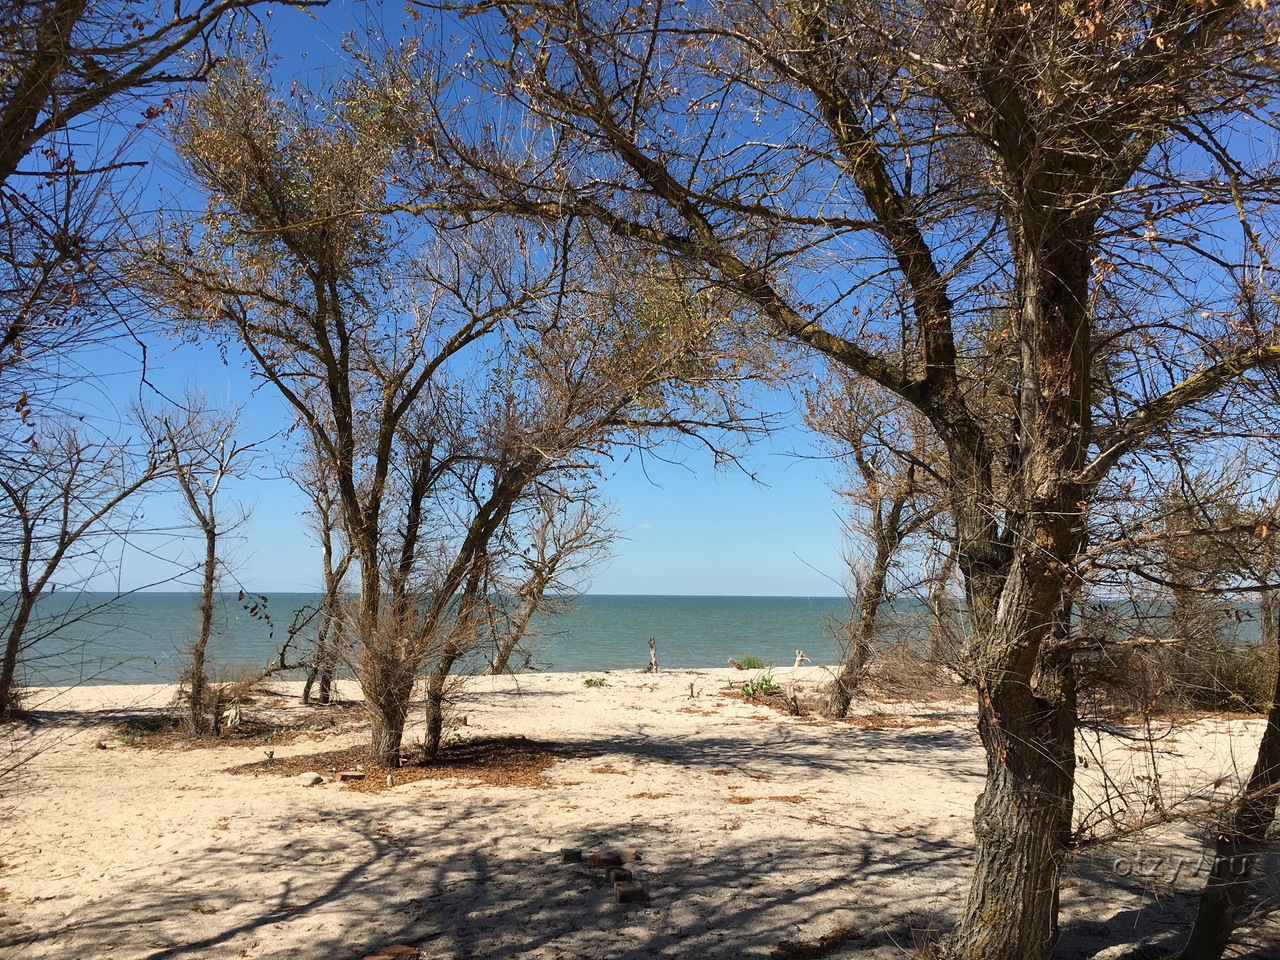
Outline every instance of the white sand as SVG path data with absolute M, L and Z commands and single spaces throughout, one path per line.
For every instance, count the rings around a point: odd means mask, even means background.
M 164 709 L 172 687 L 96 687 L 33 692 L 41 723 L 9 727 L 14 749 L 36 754 L 0 784 L 4 839 L 0 873 L 0 958 L 359 958 L 387 944 L 407 943 L 431 958 L 766 958 L 780 941 L 814 940 L 839 927 L 857 927 L 863 934 L 829 956 L 896 957 L 952 921 L 969 879 L 972 805 L 982 785 L 983 761 L 969 707 L 946 704 L 859 704 L 858 713 L 883 715 L 872 726 L 786 717 L 730 693 L 748 674 L 709 670 L 605 674 L 607 686 L 587 688 L 580 673 L 472 679 L 460 697 L 464 736 L 520 735 L 591 752 L 551 768 L 552 788 L 496 787 L 465 780 L 423 781 L 370 795 L 332 783 L 310 788 L 276 776 L 230 775 L 229 767 L 261 759 L 268 748 L 280 758 L 362 742 L 367 725 L 315 742 L 156 751 L 122 743 L 112 727 L 122 716 Z M 1104 947 L 1184 925 L 1200 882 L 1193 877 L 1115 878 L 1112 848 L 1084 858 L 1063 893 L 1064 957 L 1091 957 Z M 1198 781 L 1254 748 L 1252 731 L 1239 721 L 1219 721 L 1166 746 Z M 645 903 L 617 905 L 599 871 L 561 861 L 561 849 L 611 846 L 640 848 L 635 874 L 650 896 Z M 245 710 L 299 712 L 298 686 L 286 684 Z M 812 689 L 825 677 L 821 668 L 774 671 L 779 680 Z M 1199 856 L 1195 839 L 1181 832 L 1165 838 L 1176 854 Z

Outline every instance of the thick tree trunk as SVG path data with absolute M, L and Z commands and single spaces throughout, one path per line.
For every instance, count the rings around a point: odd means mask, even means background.
M 1233 814 L 1217 831 L 1213 864 L 1204 889 L 1193 930 L 1179 960 L 1220 960 L 1230 940 L 1250 886 L 1256 861 L 1267 846 L 1267 830 L 1275 818 L 1280 782 L 1280 643 L 1273 625 L 1269 632 L 1277 646 L 1278 661 L 1271 706 L 1252 773 Z
M 398 634 L 394 624 L 379 622 L 380 588 L 376 567 L 369 569 L 377 557 L 361 556 L 361 593 L 357 629 L 361 649 L 360 666 L 360 682 L 371 722 L 370 762 L 390 767 L 398 766 L 405 723 L 417 673 L 418 661 L 412 656 L 408 640 Z
M 388 767 L 398 767 L 406 719 L 416 679 L 418 662 L 411 655 L 406 641 L 392 637 L 380 636 L 375 639 L 366 635 L 363 639 L 360 681 L 371 723 L 370 762 Z
M 1073 810 L 1075 703 L 1068 643 L 1077 558 L 1083 548 L 1088 491 L 1079 481 L 1090 429 L 1088 286 L 1091 230 L 1054 216 L 1012 235 L 1017 281 L 1021 382 L 1016 404 L 1018 422 L 1017 475 L 1001 507 L 1009 519 L 1005 536 L 1013 554 L 1004 576 L 972 577 L 972 563 L 961 553 L 974 618 L 979 697 L 979 730 L 987 758 L 987 782 L 975 813 L 975 872 L 961 916 L 947 946 L 952 956 L 969 960 L 1049 960 L 1056 944 L 1059 879 L 1069 848 Z
M 375 669 L 370 664 L 362 673 L 362 685 L 371 724 L 370 762 L 389 767 L 398 767 L 406 719 L 414 685 L 415 672 L 402 662 L 385 662 L 376 670 L 384 675 L 375 679 L 369 673 Z
M 409 698 L 392 696 L 375 701 L 366 699 L 371 723 L 371 736 L 369 758 L 372 763 L 386 767 L 395 768 L 399 765 Z
M 1064 615 L 1027 594 L 1035 581 L 1016 569 L 1011 575 L 1013 596 L 1007 596 L 992 630 L 995 637 L 1009 639 L 989 642 L 979 679 L 979 730 L 987 758 L 987 781 L 975 811 L 975 870 L 961 918 L 948 945 L 951 956 L 963 958 L 1000 958 L 1010 960 L 1048 960 L 1057 944 L 1059 883 L 1071 836 L 1075 763 L 1075 688 L 1065 639 L 1067 622 Z M 1010 655 L 1002 661 L 992 654 L 1001 648 Z M 1005 605 L 1020 595 L 1024 603 Z M 1046 622 L 1057 626 L 1045 631 Z

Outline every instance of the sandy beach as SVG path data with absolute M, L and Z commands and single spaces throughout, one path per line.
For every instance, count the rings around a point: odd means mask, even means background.
M 719 958 L 813 956 L 903 957 L 948 927 L 964 894 L 971 866 L 972 811 L 985 769 L 970 707 L 959 693 L 937 702 L 858 702 L 849 722 L 790 716 L 737 695 L 746 673 L 724 670 L 474 677 L 459 693 L 452 736 L 459 749 L 494 742 L 539 760 L 527 773 L 506 778 L 478 769 L 404 783 L 337 782 L 318 754 L 363 744 L 368 729 L 357 704 L 337 709 L 303 708 L 297 684 L 277 684 L 243 708 L 257 735 L 209 748 L 156 747 L 120 727 L 162 713 L 174 697 L 171 686 L 119 686 L 30 691 L 36 722 L 9 725 L 8 748 L 29 758 L 0 784 L 5 841 L 0 874 L 0 956 L 7 958 L 362 958 L 403 943 L 432 958 Z M 1192 825 L 1089 850 L 1075 863 L 1063 889 L 1063 958 L 1104 957 L 1114 946 L 1184 931 L 1201 883 L 1192 868 L 1204 849 Z M 1257 723 L 1208 717 L 1157 743 L 1164 789 L 1204 801 L 1228 790 L 1256 744 Z M 602 870 L 564 861 L 563 851 L 633 850 L 640 856 L 630 867 L 646 898 L 618 904 Z M 1101 738 L 1081 754 L 1107 760 L 1107 776 L 1140 788 L 1155 753 Z M 774 670 L 775 679 L 803 695 L 827 679 L 820 668 Z M 1082 773 L 1080 807 L 1093 811 L 1106 799 L 1094 763 Z M 1276 927 L 1252 930 L 1247 956 L 1275 956 Z M 327 782 L 305 787 L 293 771 L 310 766 Z

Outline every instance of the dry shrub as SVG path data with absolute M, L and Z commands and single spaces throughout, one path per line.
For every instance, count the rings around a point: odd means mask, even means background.
M 251 700 L 259 692 L 258 687 L 263 678 L 261 668 L 246 663 L 222 666 L 215 674 L 210 685 L 217 688 L 222 703 L 238 702 L 242 703 Z
M 21 717 L 25 715 L 24 703 L 26 702 L 28 692 L 25 686 L 15 677 L 9 688 L 7 699 L 0 706 L 0 719 Z
M 1105 645 L 1079 654 L 1076 658 L 1081 713 L 1087 716 L 1133 717 L 1161 710 L 1198 710 L 1264 712 L 1270 708 L 1277 666 L 1275 648 L 1270 644 L 1233 642 L 1215 638 L 1201 638 L 1173 643 L 1135 646 Z
M 961 681 L 961 676 L 949 658 L 935 658 L 932 651 L 921 648 L 920 644 L 908 637 L 885 644 L 878 649 L 872 664 L 870 679 L 879 692 L 916 699 L 927 699 L 936 695 L 951 696 Z
M 1167 668 L 1161 661 L 1160 651 L 1154 647 L 1101 645 L 1077 654 L 1074 661 L 1079 709 L 1082 716 L 1118 719 L 1141 716 L 1151 712 L 1162 699 L 1171 682 Z
M 1276 652 L 1271 644 L 1231 642 L 1216 638 L 1196 638 L 1173 646 L 1166 651 L 1171 679 L 1171 694 L 1179 700 L 1178 705 L 1197 709 L 1266 712 L 1270 707 L 1275 684 Z

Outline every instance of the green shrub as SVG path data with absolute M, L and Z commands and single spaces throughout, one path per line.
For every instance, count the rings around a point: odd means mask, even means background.
M 753 669 L 760 670 L 767 669 L 768 665 L 762 658 L 752 655 L 746 655 L 738 663 L 739 669 Z
M 584 680 L 584 685 L 588 687 L 603 687 L 607 686 L 607 682 L 605 678 L 601 677 L 592 677 Z
M 756 699 L 781 693 L 781 688 L 768 673 L 752 680 L 744 682 L 741 687 L 741 694 L 744 699 Z

